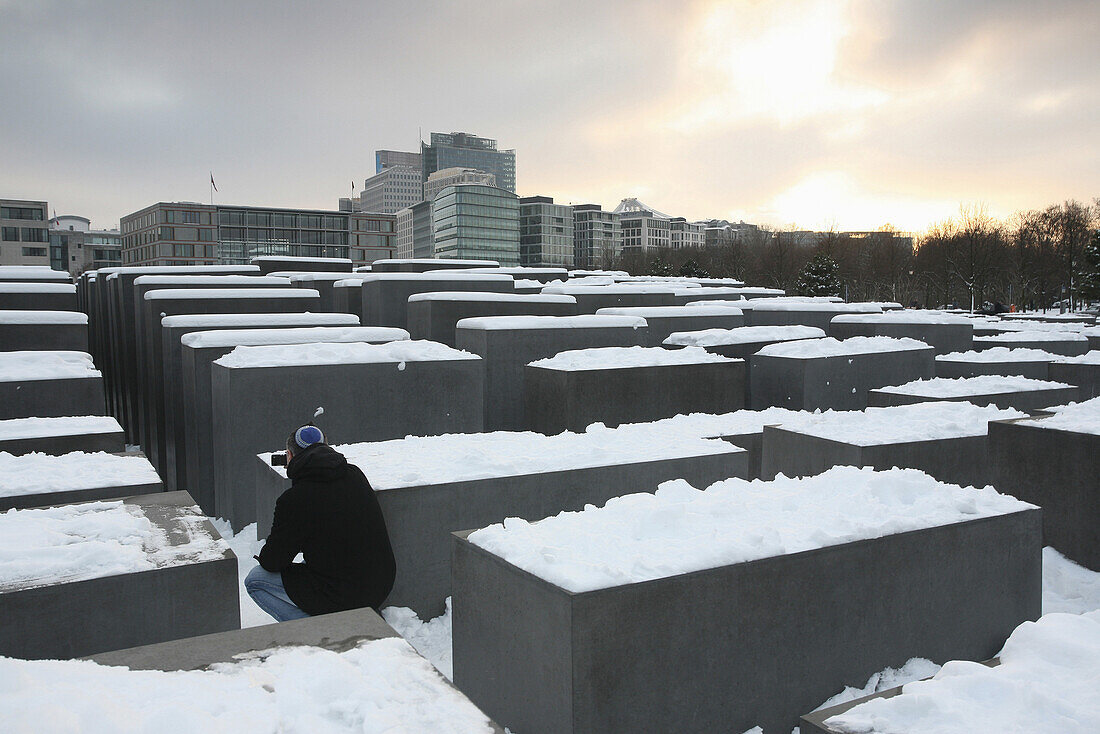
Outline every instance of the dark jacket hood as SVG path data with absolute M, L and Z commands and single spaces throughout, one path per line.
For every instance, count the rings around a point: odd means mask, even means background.
M 347 468 L 346 458 L 326 444 L 314 444 L 293 457 L 287 467 L 287 475 L 293 482 L 299 479 L 315 481 L 331 481 L 343 477 Z

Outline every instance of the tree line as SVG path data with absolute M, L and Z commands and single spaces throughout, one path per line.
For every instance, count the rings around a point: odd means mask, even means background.
M 903 235 L 886 226 L 875 232 L 857 233 L 776 231 L 763 228 L 745 233 L 731 244 L 677 250 L 665 249 L 653 254 L 624 253 L 617 267 L 634 274 L 733 277 L 752 285 L 781 288 L 790 293 L 822 288 L 822 282 L 834 283 L 821 273 L 835 274 L 837 294 L 851 301 L 896 301 L 908 306 L 933 307 L 951 305 L 980 307 L 985 302 L 1016 306 L 1018 310 L 1050 308 L 1063 301 L 1072 308 L 1100 298 L 1100 197 L 1090 205 L 1071 200 L 1039 210 L 1020 212 L 1005 220 L 994 219 L 982 206 L 962 207 L 958 216 L 935 224 L 917 237 Z

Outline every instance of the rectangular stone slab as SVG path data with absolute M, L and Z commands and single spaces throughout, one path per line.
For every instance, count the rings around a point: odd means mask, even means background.
M 149 570 L 26 589 L 0 589 L 0 613 L 5 621 L 0 627 L 0 655 L 29 659 L 64 659 L 240 628 L 237 559 L 228 549 L 219 560 L 181 564 Z M 180 516 L 193 504 L 186 492 L 148 494 L 123 499 L 128 504 L 140 507 L 143 513 L 173 539 L 187 535 Z M 204 530 L 215 538 L 220 537 L 208 521 L 203 523 Z
M 485 316 L 529 315 L 564 316 L 577 315 L 576 303 L 543 302 L 532 300 L 513 301 L 487 300 L 433 300 L 409 301 L 407 306 L 408 314 L 408 329 L 413 339 L 425 339 L 445 344 L 452 347 L 456 345 L 456 323 L 462 319 Z
M 84 324 L 52 324 L 48 323 L 30 324 L 20 324 L 0 323 L 0 351 L 33 351 L 56 350 L 88 352 L 88 326 Z
M 484 376 L 481 360 L 406 361 L 402 366 L 392 363 L 343 364 L 253 368 L 229 368 L 213 363 L 211 367 L 214 493 L 217 516 L 228 518 L 236 529 L 258 520 L 254 458 L 260 452 L 283 450 L 287 436 L 311 419 L 317 406 L 325 407 L 325 414 L 317 421 L 331 443 L 351 443 L 450 433 L 475 433 L 483 430 Z
M 867 407 L 868 391 L 875 388 L 906 383 L 914 380 L 931 378 L 934 372 L 932 348 L 819 357 L 785 357 L 756 354 L 749 357 L 750 405 L 754 410 L 775 406 L 798 410 L 860 410 Z
M 62 491 L 6 496 L 0 496 L 0 513 L 8 510 L 61 505 L 112 499 L 123 497 L 135 497 L 164 491 L 163 484 L 158 481 L 149 483 L 77 488 L 67 489 Z
M 0 381 L 0 420 L 31 417 L 58 417 L 88 415 L 103 415 L 105 410 L 103 379 L 98 377 L 13 381 Z
M 301 258 L 291 257 L 281 258 L 277 256 L 254 257 L 249 263 L 258 267 L 261 274 L 265 275 L 275 272 L 295 271 L 326 272 L 344 272 L 351 273 L 353 269 L 353 262 L 346 258 Z
M 1061 363 L 1056 361 L 1049 363 L 1049 375 L 1051 380 L 1071 384 L 1077 386 L 1079 390 L 1079 401 L 1085 401 L 1100 395 L 1100 364 L 1089 364 Z
M 963 352 L 972 349 L 974 328 L 971 324 L 880 323 L 860 323 L 830 322 L 826 332 L 832 337 L 843 340 L 855 336 L 886 336 L 896 338 L 913 338 L 924 342 L 933 347 L 937 355 L 953 352 Z
M 948 360 L 938 357 L 935 361 L 935 376 L 949 378 L 970 377 L 984 375 L 1020 376 L 1033 379 L 1046 380 L 1050 379 L 1049 374 L 1050 360 L 1029 361 L 984 362 L 957 360 Z
M 1041 615 L 1041 511 L 1028 511 L 887 536 L 584 593 L 566 592 L 467 542 L 464 533 L 455 535 L 453 565 L 453 630 L 454 682 L 471 700 L 502 725 L 529 734 L 572 732 L 591 734 L 638 731 L 739 732 L 759 724 L 767 732 L 789 732 L 798 722 L 798 713 L 810 710 L 847 685 L 862 685 L 871 674 L 914 658 L 983 660 L 993 656 L 1017 625 Z
M 868 405 L 872 407 L 884 407 L 913 404 L 921 402 L 936 401 L 970 402 L 979 405 L 995 405 L 1000 408 L 1011 408 L 1024 411 L 1036 410 L 1079 400 L 1080 390 L 1075 387 L 1018 390 L 1010 392 L 976 395 L 933 397 L 905 394 L 891 391 L 890 387 L 871 390 L 868 395 Z
M 60 455 L 76 451 L 93 452 L 122 453 L 125 449 L 125 434 L 120 430 L 111 432 L 74 434 L 66 433 L 37 437 L 16 437 L 0 440 L 0 452 L 4 452 L 17 456 L 35 452 L 53 455 Z
M 731 445 L 729 453 L 629 464 L 619 464 L 560 471 L 387 489 L 375 491 L 386 521 L 398 568 L 394 587 L 386 602 L 386 606 L 409 606 L 424 620 L 444 613 L 446 597 L 451 593 L 451 533 L 461 526 L 485 526 L 514 516 L 534 521 L 564 511 L 580 510 L 587 504 L 602 504 L 614 497 L 641 491 L 655 491 L 661 482 L 682 478 L 699 487 L 734 476 L 745 476 L 746 452 Z M 267 536 L 276 499 L 290 484 L 257 457 L 255 465 L 260 476 L 260 537 Z M 361 469 L 369 476 L 369 465 Z
M 364 280 L 360 290 L 362 302 L 361 322 L 366 326 L 388 326 L 408 329 L 408 299 L 412 294 L 442 291 L 514 293 L 514 281 L 507 275 L 487 275 L 480 279 L 469 279 L 457 276 L 453 279 L 418 279 L 414 273 L 407 278 L 374 280 Z M 349 298 L 355 292 L 350 290 Z
M 762 478 L 771 480 L 779 473 L 799 477 L 819 474 L 834 466 L 869 466 L 879 470 L 886 470 L 895 467 L 919 469 L 944 482 L 964 486 L 984 486 L 992 480 L 987 453 L 987 439 L 985 435 L 909 442 L 902 442 L 863 446 L 844 441 L 842 436 L 828 439 L 777 426 L 765 426 L 762 436 Z
M 997 347 L 1038 349 L 1049 353 L 1067 356 L 1080 356 L 1089 351 L 1089 340 L 1052 340 L 1032 341 L 1023 339 L 988 341 L 980 337 L 974 340 L 974 349 L 979 350 Z
M 1100 571 L 1100 435 L 1075 432 L 1032 425 L 1021 419 L 1013 421 L 991 421 L 989 425 L 989 456 L 994 485 L 998 490 L 1042 507 L 1044 544 L 1053 546 L 1069 558 L 1095 571 Z
M 725 413 L 743 409 L 745 401 L 745 361 L 733 361 L 641 367 L 585 370 L 563 370 L 531 365 L 525 367 L 525 418 L 526 428 L 552 436 L 563 431 L 582 432 L 593 423 L 600 422 L 611 428 L 624 423 L 641 423 L 691 413 Z
M 0 292 L 0 310 L 39 310 L 62 311 L 75 311 L 79 310 L 76 292 L 66 293 L 20 292 Z

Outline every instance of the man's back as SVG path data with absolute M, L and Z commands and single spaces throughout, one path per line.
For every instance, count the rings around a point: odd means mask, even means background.
M 395 563 L 381 510 L 367 479 L 357 467 L 348 464 L 343 456 L 325 444 L 314 444 L 295 456 L 286 469 L 292 485 L 277 501 L 271 532 L 260 555 L 261 565 L 269 571 L 281 571 L 287 594 L 301 609 L 312 615 L 368 606 L 379 608 L 392 588 L 395 574 Z M 291 563 L 298 552 L 304 553 L 304 564 Z

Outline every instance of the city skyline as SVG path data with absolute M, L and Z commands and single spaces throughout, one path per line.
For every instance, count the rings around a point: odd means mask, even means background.
M 486 3 L 479 13 L 427 3 L 359 4 L 63 2 L 0 2 L 0 38 L 6 73 L 0 77 L 0 104 L 0 196 L 48 200 L 58 214 L 81 214 L 103 229 L 154 201 L 208 201 L 209 170 L 219 183 L 215 203 L 330 209 L 374 171 L 375 149 L 418 150 L 416 133 L 470 131 L 516 150 L 517 194 L 611 207 L 633 196 L 676 216 L 741 220 L 777 227 L 871 229 L 888 223 L 913 232 L 958 213 L 960 205 L 984 203 L 995 216 L 1100 194 L 1100 146 L 1092 122 L 1100 105 L 1100 49 L 1088 39 L 1100 22 L 1100 5 L 1081 2 L 976 2 L 946 9 L 926 3 L 800 2 L 767 4 L 730 2 L 562 4 Z M 472 48 L 497 48 L 499 59 L 456 51 L 455 37 Z M 425 47 L 410 48 L 400 28 L 416 27 Z

